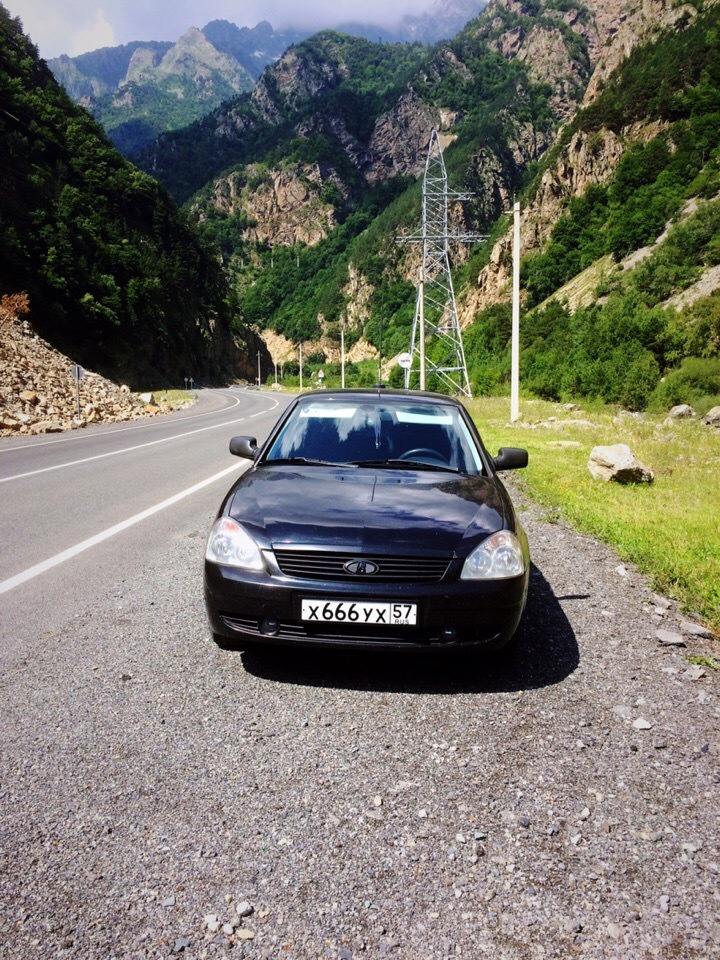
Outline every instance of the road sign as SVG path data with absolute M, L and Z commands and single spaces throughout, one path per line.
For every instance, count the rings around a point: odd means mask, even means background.
M 404 369 L 410 369 L 412 366 L 412 358 L 411 354 L 406 352 L 401 354 L 398 358 L 398 364 Z
M 79 421 L 81 416 L 80 395 L 79 384 L 85 373 L 84 369 L 79 365 L 74 365 L 70 370 L 72 378 L 76 380 L 76 392 L 77 414 L 77 418 Z

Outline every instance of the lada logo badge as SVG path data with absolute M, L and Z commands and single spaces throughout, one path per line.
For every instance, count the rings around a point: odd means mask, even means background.
M 368 560 L 361 559 L 346 562 L 343 566 L 343 568 L 347 573 L 355 575 L 372 575 L 378 572 L 379 568 L 378 564 Z

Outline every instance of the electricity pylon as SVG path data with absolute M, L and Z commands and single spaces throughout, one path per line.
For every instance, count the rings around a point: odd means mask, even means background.
M 448 241 L 469 243 L 485 241 L 488 236 L 470 233 L 448 232 L 448 201 L 468 200 L 471 194 L 448 191 L 448 180 L 438 133 L 434 130 L 431 136 L 423 183 L 421 232 L 398 238 L 401 242 L 422 243 L 422 263 L 420 268 L 415 315 L 413 323 L 410 353 L 413 364 L 405 370 L 405 388 L 409 390 L 412 378 L 423 391 L 429 378 L 435 376 L 456 393 L 470 397 L 471 393 L 448 255 Z M 436 361 L 426 356 L 426 346 L 438 341 L 442 344 L 441 348 L 433 346 L 433 355 L 441 358 Z

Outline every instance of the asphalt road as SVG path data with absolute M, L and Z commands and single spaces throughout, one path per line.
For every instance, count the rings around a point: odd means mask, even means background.
M 202 600 L 202 558 L 206 536 L 223 493 L 243 466 L 226 452 L 235 433 L 265 434 L 286 400 L 258 392 L 206 391 L 193 409 L 167 418 L 62 436 L 0 442 L 0 960 L 140 960 L 144 958 L 295 960 L 477 960 L 667 960 L 720 958 L 720 794 L 718 677 L 686 659 L 714 654 L 713 643 L 684 634 L 685 647 L 664 647 L 655 636 L 658 627 L 681 632 L 684 616 L 606 548 L 526 503 L 521 509 L 534 560 L 529 605 L 515 655 L 468 660 L 276 650 L 240 654 L 218 650 L 209 637 Z
M 142 569 L 151 569 L 170 541 L 197 533 L 198 518 L 207 518 L 207 530 L 223 493 L 247 464 L 228 454 L 228 441 L 232 436 L 245 433 L 264 438 L 289 398 L 251 390 L 198 390 L 198 402 L 190 408 L 150 420 L 93 426 L 66 434 L 0 439 L 0 613 L 5 644 L 25 643 L 54 630 L 81 609 L 106 600 L 109 588 Z M 210 480 L 206 487 L 189 493 L 196 486 Z M 64 558 L 65 553 L 80 549 L 77 554 Z M 99 543 L 87 543 L 106 534 Z M 139 516 L 161 507 L 141 520 Z M 179 501 L 161 506 L 176 497 Z

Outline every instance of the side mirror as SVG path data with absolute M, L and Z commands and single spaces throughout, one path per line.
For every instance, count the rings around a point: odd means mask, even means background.
M 529 458 L 527 450 L 520 448 L 501 448 L 498 453 L 497 457 L 493 458 L 494 467 L 496 471 L 515 469 L 527 467 Z
M 247 436 L 236 436 L 231 439 L 229 445 L 229 450 L 232 455 L 238 456 L 247 459 L 254 460 L 259 452 L 256 438 Z

